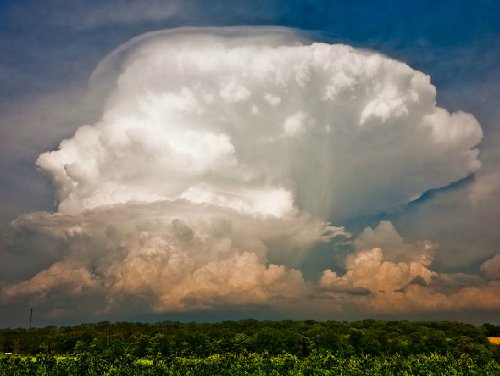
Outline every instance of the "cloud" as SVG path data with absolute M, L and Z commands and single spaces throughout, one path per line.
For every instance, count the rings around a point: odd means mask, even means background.
M 94 316 L 119 312 L 170 312 L 212 308 L 228 304 L 235 306 L 260 304 L 275 305 L 284 300 L 297 299 L 304 295 L 307 288 L 300 270 L 268 262 L 268 257 L 290 259 L 318 244 L 328 242 L 333 237 L 346 234 L 342 230 L 306 215 L 299 215 L 282 218 L 271 216 L 255 216 L 210 205 L 194 204 L 184 200 L 156 202 L 152 204 L 129 204 L 91 210 L 77 215 L 39 213 L 23 216 L 2 228 L 4 239 L 11 239 L 0 244 L 1 259 L 11 258 L 10 251 L 24 254 L 23 263 L 2 263 L 2 303 L 17 304 L 21 303 L 57 307 L 56 314 L 67 316 L 89 314 Z M 22 245 L 18 243 L 23 234 L 31 234 Z M 17 249 L 12 250 L 12 243 L 17 244 Z M 67 302 L 79 301 L 75 306 Z M 64 309 L 60 304 L 65 300 Z
M 36 210 L 54 210 L 54 193 L 50 180 L 42 176 L 34 163 L 40 154 L 48 149 L 55 148 L 65 138 L 72 136 L 82 123 L 94 120 L 100 116 L 99 110 L 102 104 L 98 106 L 90 102 L 90 98 L 86 100 L 86 90 L 71 84 L 66 84 L 64 90 L 54 90 L 47 92 L 39 93 L 35 90 L 27 96 L 21 99 L 13 97 L 0 105 L 0 182 L 0 195 L 3 199 L 0 203 L 0 222 L 13 219 L 21 213 L 26 213 Z M 23 80 L 31 81 L 24 76 Z
M 405 243 L 403 239 L 389 221 L 383 221 L 375 229 L 367 228 L 362 232 L 354 242 L 356 249 L 354 253 L 348 255 L 345 266 L 347 271 L 343 277 L 330 270 L 325 270 L 320 280 L 320 285 L 327 288 L 334 287 L 339 284 L 349 286 L 368 289 L 372 294 L 381 294 L 397 292 L 418 281 L 428 284 L 436 273 L 429 268 L 435 251 L 435 246 L 429 242 L 421 242 L 410 244 Z
M 405 235 L 414 239 L 424 238 L 431 239 L 440 245 L 435 261 L 441 268 L 450 268 L 477 272 L 477 265 L 499 252 L 498 245 L 500 240 L 497 223 L 499 215 L 500 199 L 500 172 L 498 161 L 498 154 L 493 146 L 499 141 L 498 132 L 488 134 L 485 140 L 489 147 L 482 147 L 481 152 L 482 167 L 468 179 L 443 190 L 439 190 L 427 195 L 417 203 L 394 215 L 388 217 Z M 499 116 L 493 121 L 499 121 Z
M 487 278 L 491 280 L 500 280 L 500 254 L 496 254 L 495 256 L 490 259 L 489 259 L 482 264 L 480 268 L 481 272 L 483 272 L 486 277 Z
M 2 304 L 14 307 L 34 306 L 43 311 L 46 320 L 59 320 L 110 317 L 117 314 L 125 315 L 182 312 L 230 307 L 259 307 L 263 309 L 297 309 L 305 304 L 310 317 L 335 313 L 341 317 L 354 314 L 384 315 L 500 309 L 495 294 L 498 288 L 497 257 L 485 262 L 481 268 L 486 278 L 464 273 L 446 274 L 431 268 L 436 245 L 426 241 L 407 243 L 389 222 L 382 222 L 375 228 L 366 228 L 352 243 L 356 250 L 347 256 L 344 275 L 327 268 L 318 281 L 306 281 L 300 270 L 286 265 L 297 253 L 332 241 L 335 237 L 348 235 L 342 229 L 329 226 L 311 217 L 301 216 L 282 218 L 244 214 L 210 205 L 199 205 L 180 200 L 172 202 L 121 205 L 88 211 L 78 215 L 40 213 L 23 216 L 2 229 L 3 233 L 31 233 L 32 237 L 26 241 L 24 263 L 11 264 L 9 273 L 2 273 L 1 290 Z M 55 246 L 61 251 L 48 262 L 31 257 L 35 248 L 43 254 Z M 37 242 L 50 234 L 53 243 L 47 244 Z M 272 263 L 268 259 L 281 256 L 284 264 Z M 2 258 L 6 257 L 5 244 L 1 244 Z M 31 272 L 32 277 L 21 277 Z
M 436 246 L 428 242 L 406 243 L 390 222 L 383 221 L 375 228 L 366 228 L 353 243 L 357 246 L 356 251 L 347 257 L 345 275 L 339 275 L 334 271 L 328 269 L 324 271 L 319 282 L 326 300 L 343 301 L 353 310 L 387 315 L 432 312 L 455 312 L 477 310 L 500 310 L 500 304 L 495 296 L 495 291 L 500 285 L 496 280 L 499 273 L 498 255 L 484 263 L 480 269 L 488 279 L 483 279 L 476 275 L 460 273 L 448 274 L 433 270 L 432 265 Z M 346 294 L 350 297 L 345 301 Z
M 245 29 L 186 30 L 155 33 L 139 39 L 120 51 L 127 51 L 115 85 L 106 102 L 102 119 L 93 125 L 80 127 L 73 137 L 62 142 L 59 150 L 42 154 L 37 161 L 38 166 L 54 180 L 58 193 L 60 212 L 73 213 L 107 204 L 124 203 L 132 200 L 148 202 L 186 197 L 234 207 L 238 206 L 260 212 L 270 203 L 274 203 L 273 214 L 283 214 L 294 207 L 324 218 L 339 220 L 389 209 L 408 202 L 429 189 L 445 186 L 468 175 L 479 168 L 477 145 L 483 136 L 479 124 L 471 115 L 461 112 L 451 114 L 435 105 L 435 90 L 428 77 L 402 63 L 371 52 L 360 51 L 344 45 L 304 44 L 283 31 L 267 30 L 245 36 Z
M 137 2 L 126 0 L 116 0 L 105 3 L 91 0 L 84 3 L 75 4 L 71 7 L 63 3 L 56 1 L 49 1 L 43 6 L 34 2 L 29 7 L 31 14 L 26 15 L 26 9 L 14 9 L 12 13 L 19 18 L 23 17 L 33 17 L 33 13 L 39 17 L 43 17 L 47 20 L 49 24 L 68 27 L 72 29 L 81 30 L 91 30 L 113 25 L 125 25 L 149 22 L 161 22 L 167 21 L 179 15 L 179 9 L 183 4 L 175 0 L 166 2 L 157 0 L 148 0 Z M 190 7 L 183 6 L 184 10 L 188 10 Z
M 474 116 L 462 112 L 450 113 L 435 105 L 435 89 L 429 77 L 397 61 L 375 53 L 346 46 L 306 42 L 291 31 L 274 28 L 185 29 L 147 34 L 124 44 L 102 62 L 92 77 L 93 99 L 103 98 L 102 119 L 79 127 L 73 136 L 62 141 L 58 150 L 41 153 L 36 165 L 53 180 L 58 203 L 57 213 L 30 213 L 3 226 L 0 247 L 0 277 L 2 305 L 45 307 L 47 318 L 101 317 L 122 312 L 141 314 L 255 306 L 270 309 L 310 304 L 313 314 L 324 308 L 346 313 L 352 310 L 381 313 L 451 309 L 469 301 L 472 307 L 498 308 L 487 300 L 497 283 L 476 276 L 439 273 L 431 268 L 437 246 L 429 241 L 407 243 L 390 222 L 383 221 L 375 228 L 366 228 L 352 241 L 344 228 L 331 225 L 353 217 L 377 213 L 405 204 L 432 188 L 445 186 L 474 172 L 480 165 L 477 146 L 483 134 Z M 354 250 L 346 256 L 345 275 L 328 268 L 319 280 L 306 280 L 300 268 L 318 246 L 336 253 L 336 238 L 341 238 Z M 469 299 L 474 293 L 484 297 L 479 303 Z M 486 265 L 485 276 L 495 268 Z

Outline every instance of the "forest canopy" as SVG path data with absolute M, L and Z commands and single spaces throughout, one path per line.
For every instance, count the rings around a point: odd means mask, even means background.
M 260 321 L 249 319 L 241 321 L 225 321 L 217 323 L 187 323 L 168 321 L 156 323 L 106 322 L 69 326 L 36 328 L 0 329 L 0 375 L 36 374 L 41 375 L 233 375 L 307 375 L 311 374 L 332 375 L 422 375 L 462 374 L 467 375 L 500 375 L 500 346 L 489 343 L 487 336 L 500 336 L 500 326 L 485 324 L 479 327 L 457 322 L 423 322 L 366 320 L 356 322 L 318 321 Z

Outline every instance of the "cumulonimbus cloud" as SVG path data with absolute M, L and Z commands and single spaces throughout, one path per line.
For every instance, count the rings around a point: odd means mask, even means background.
M 445 276 L 431 269 L 435 245 L 429 242 L 406 243 L 389 222 L 382 222 L 377 228 L 364 230 L 351 244 L 354 252 L 347 257 L 345 274 L 326 269 L 318 281 L 306 281 L 299 267 L 312 248 L 351 236 L 341 227 L 332 226 L 329 222 L 380 212 L 411 201 L 429 189 L 445 186 L 479 169 L 478 146 L 483 132 L 472 115 L 460 112 L 450 114 L 435 104 L 435 89 L 428 76 L 386 56 L 341 45 L 308 42 L 283 29 L 223 29 L 185 29 L 149 34 L 129 42 L 105 59 L 94 75 L 94 81 L 109 80 L 102 118 L 95 124 L 81 126 L 72 138 L 62 141 L 58 150 L 41 154 L 36 163 L 53 180 L 58 203 L 58 213 L 33 213 L 19 218 L 2 229 L 7 236 L 0 243 L 0 257 L 30 260 L 15 263 L 15 271 L 5 269 L 0 284 L 4 302 L 25 301 L 48 306 L 51 317 L 66 317 L 89 310 L 98 316 L 124 309 L 145 312 L 168 312 L 245 305 L 273 306 L 298 301 L 339 304 L 375 312 L 387 312 L 389 299 L 411 302 L 400 305 L 402 311 L 417 309 L 432 310 L 424 296 L 439 296 L 442 307 L 455 307 L 463 290 L 458 280 L 476 277 Z M 491 261 L 482 270 L 490 280 L 472 288 L 491 290 L 496 261 Z
M 163 199 L 185 198 L 191 201 L 231 207 L 238 210 L 282 216 L 295 207 L 324 218 L 343 219 L 362 214 L 370 214 L 411 201 L 429 189 L 445 186 L 468 175 L 480 166 L 477 146 L 483 134 L 474 116 L 461 112 L 451 114 L 435 105 L 435 89 L 427 75 L 412 69 L 405 64 L 374 53 L 357 50 L 349 46 L 318 43 L 299 43 L 286 33 L 275 30 L 245 37 L 240 29 L 207 32 L 192 30 L 152 34 L 125 50 L 127 56 L 119 67 L 117 80 L 105 104 L 102 119 L 94 125 L 81 127 L 73 137 L 61 143 L 59 150 L 41 154 L 37 165 L 55 181 L 60 212 L 73 213 L 103 205 L 136 201 L 152 202 Z
M 85 312 L 93 314 L 110 314 L 133 307 L 138 312 L 171 312 L 213 307 L 221 304 L 246 305 L 278 304 L 282 300 L 297 299 L 305 294 L 306 285 L 300 270 L 270 263 L 268 259 L 279 254 L 285 259 L 291 259 L 315 245 L 328 242 L 335 237 L 348 235 L 340 228 L 336 228 L 308 215 L 297 215 L 280 218 L 269 216 L 256 217 L 211 205 L 190 203 L 186 199 L 143 204 L 118 205 L 86 211 L 78 215 L 37 213 L 21 217 L 4 228 L 3 234 L 14 234 L 0 242 L 0 257 L 7 258 L 12 251 L 24 250 L 18 239 L 24 234 L 32 234 L 24 245 L 29 253 L 21 264 L 1 265 L 3 302 L 15 302 L 17 298 L 28 299 L 33 305 L 56 305 L 61 313 L 65 309 L 69 315 Z M 35 250 L 46 253 L 49 246 L 60 250 L 47 261 L 36 257 Z M 35 275 L 31 278 L 19 277 L 30 273 Z M 41 239 L 51 239 L 44 242 L 36 243 Z

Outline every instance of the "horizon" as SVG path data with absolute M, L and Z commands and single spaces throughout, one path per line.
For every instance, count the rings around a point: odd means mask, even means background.
M 0 330 L 15 330 L 19 329 L 32 330 L 54 328 L 72 328 L 90 326 L 115 325 L 125 324 L 136 325 L 149 325 L 154 326 L 166 324 L 186 324 L 215 325 L 229 323 L 242 324 L 250 322 L 264 323 L 284 323 L 288 322 L 295 323 L 312 323 L 327 324 L 325 323 L 352 324 L 373 322 L 382 324 L 389 323 L 407 323 L 414 324 L 418 323 L 429 324 L 452 324 L 469 325 L 480 328 L 486 325 L 490 325 L 500 329 L 500 325 L 497 325 L 486 322 L 479 324 L 453 320 L 429 320 L 407 319 L 396 320 L 382 319 L 376 319 L 344 320 L 324 319 L 326 320 L 303 319 L 256 319 L 249 317 L 248 318 L 232 320 L 202 321 L 165 320 L 161 321 L 144 321 L 108 320 L 83 322 L 71 324 L 63 324 L 55 325 L 51 324 L 43 326 L 36 326 L 0 327 Z

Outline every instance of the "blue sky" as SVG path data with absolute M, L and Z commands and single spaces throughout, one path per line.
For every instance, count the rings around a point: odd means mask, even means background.
M 477 278 L 486 278 L 489 287 L 499 279 L 500 265 L 490 262 L 488 277 L 483 265 L 500 253 L 500 238 L 497 221 L 500 216 L 500 154 L 498 150 L 500 135 L 500 4 L 496 1 L 420 1 L 416 2 L 347 0 L 339 1 L 151 1 L 133 2 L 123 0 L 110 2 L 88 1 L 75 4 L 59 1 L 0 1 L 0 220 L 3 224 L 0 245 L 1 270 L 13 269 L 12 276 L 5 280 L 0 277 L 0 288 L 25 281 L 50 268 L 59 256 L 34 256 L 33 267 L 22 271 L 23 255 L 30 257 L 33 245 L 29 236 L 42 242 L 41 248 L 53 246 L 53 239 L 32 229 L 12 230 L 11 221 L 30 213 L 42 211 L 50 213 L 57 211 L 56 195 L 49 173 L 41 174 L 35 163 L 39 155 L 49 150 L 56 150 L 62 139 L 71 137 L 82 124 L 95 124 L 101 117 L 103 97 L 88 94 L 89 79 L 97 65 L 116 48 L 132 38 L 147 32 L 190 26 L 277 26 L 293 28 L 314 42 L 340 43 L 386 55 L 428 75 L 436 89 L 437 105 L 451 112 L 462 111 L 472 114 L 481 126 L 484 136 L 479 147 L 482 167 L 464 180 L 447 182 L 446 187 L 429 187 L 429 192 L 414 202 L 346 216 L 336 223 L 337 218 L 330 217 L 334 225 L 343 226 L 356 238 L 367 227 L 375 229 L 380 221 L 390 221 L 409 249 L 419 242 L 428 241 L 437 245 L 431 268 L 443 280 L 452 278 L 454 289 L 482 284 Z M 339 275 L 346 270 L 346 255 L 356 251 L 356 245 L 335 243 L 310 249 L 300 265 L 286 265 L 298 269 L 310 280 L 318 279 L 324 269 L 335 269 Z M 279 318 L 284 312 L 272 305 L 240 306 L 228 300 L 211 308 L 210 319 L 225 318 L 232 314 Z M 454 318 L 480 322 L 482 317 L 494 317 L 499 308 L 486 305 L 469 309 L 462 307 L 460 313 L 423 310 L 422 317 Z M 348 303 L 339 318 L 352 313 L 353 317 L 389 316 L 398 318 L 413 317 L 409 312 L 395 313 L 365 311 Z M 199 308 L 173 314 L 168 308 L 163 310 L 140 313 L 145 317 L 161 314 L 198 316 Z M 48 306 L 44 322 L 79 321 L 76 315 L 50 315 Z M 11 304 L 17 310 L 38 300 L 32 296 Z M 269 254 L 267 259 L 279 265 L 283 257 Z M 315 317 L 322 318 L 331 313 L 318 309 Z M 380 228 L 378 232 L 395 235 L 387 228 Z M 293 317 L 302 317 L 304 309 L 298 309 Z M 16 323 L 14 316 L 8 315 L 6 322 Z M 442 283 L 440 292 L 453 288 Z M 0 315 L 7 315 L 8 308 L 2 307 Z

